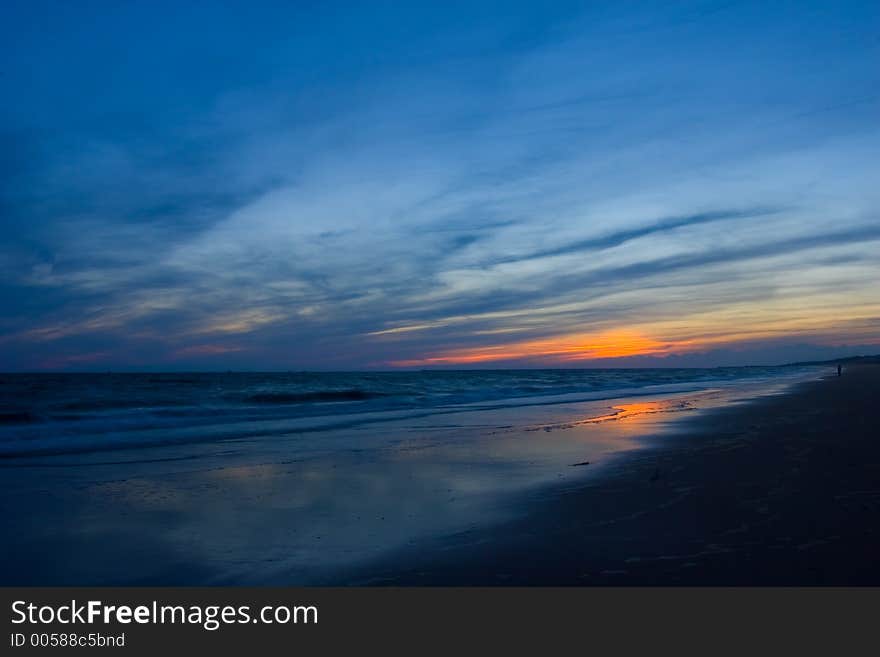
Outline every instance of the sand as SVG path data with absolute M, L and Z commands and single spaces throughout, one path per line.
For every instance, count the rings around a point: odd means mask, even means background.
M 91 585 L 300 584 L 391 585 L 880 584 L 878 525 L 880 518 L 880 434 L 875 413 L 880 390 L 880 366 L 847 367 L 843 376 L 802 384 L 768 382 L 703 392 L 458 412 L 309 435 L 270 436 L 3 461 L 4 494 L 0 500 L 6 533 L 0 552 L 0 575 L 4 584 Z
M 801 384 L 787 394 L 711 411 L 686 422 L 675 437 L 665 437 L 660 447 L 628 453 L 601 474 L 578 485 L 544 489 L 518 501 L 523 512 L 512 521 L 486 526 L 413 547 L 344 574 L 328 583 L 415 585 L 880 585 L 880 421 L 880 365 L 847 367 L 842 376 Z

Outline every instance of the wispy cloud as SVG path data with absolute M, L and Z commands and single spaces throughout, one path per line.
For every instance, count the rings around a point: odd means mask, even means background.
M 20 39 L 6 40 L 10 80 L 22 91 L 5 107 L 0 189 L 2 301 L 0 368 L 88 366 L 87 354 L 100 354 L 101 366 L 358 367 L 519 361 L 569 363 L 640 355 L 660 358 L 749 344 L 870 344 L 878 306 L 879 191 L 873 171 L 878 147 L 876 41 L 868 28 L 873 9 L 855 4 L 808 12 L 756 4 L 713 7 L 686 2 L 658 10 L 621 7 L 606 11 L 535 8 L 462 14 L 449 7 L 428 18 L 416 9 L 368 12 L 369 31 L 319 11 L 273 21 L 296 26 L 297 36 L 261 26 L 259 48 L 241 47 L 231 62 L 225 45 L 245 18 L 222 11 L 197 25 L 145 21 L 126 61 L 95 59 L 86 47 L 89 39 L 114 39 L 116 33 L 71 16 L 79 31 L 52 22 L 46 29 L 68 40 L 80 72 L 62 80 L 59 62 Z M 85 92 L 104 78 L 122 80 L 98 99 Z M 95 20 L 126 23 L 134 18 L 123 10 Z M 151 35 L 166 41 L 169 53 L 155 55 Z

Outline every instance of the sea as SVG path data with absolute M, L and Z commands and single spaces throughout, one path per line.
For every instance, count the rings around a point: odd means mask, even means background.
M 780 382 L 799 380 L 817 371 L 815 366 L 623 369 L 554 369 L 457 371 L 208 373 L 116 373 L 0 374 L 0 459 L 110 451 L 165 445 L 223 441 L 314 433 L 312 447 L 323 432 L 406 418 L 424 418 L 470 410 L 497 409 L 689 392 L 765 381 Z

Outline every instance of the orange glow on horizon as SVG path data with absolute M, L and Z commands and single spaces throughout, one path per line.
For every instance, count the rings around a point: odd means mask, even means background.
M 623 357 L 638 355 L 658 355 L 670 353 L 674 343 L 661 342 L 636 331 L 624 329 L 618 329 L 588 334 L 580 334 L 542 340 L 535 340 L 475 348 L 451 350 L 440 355 L 421 359 L 394 362 L 393 365 L 402 366 L 441 364 L 470 364 L 497 361 L 537 358 L 560 362 Z
M 731 304 L 704 312 L 643 321 L 625 328 L 603 328 L 590 332 L 564 333 L 544 338 L 514 341 L 467 348 L 451 348 L 416 358 L 392 361 L 388 365 L 404 367 L 440 365 L 463 365 L 510 361 L 531 361 L 537 363 L 560 364 L 638 356 L 660 357 L 707 351 L 720 348 L 734 349 L 753 342 L 772 341 L 783 338 L 809 341 L 814 344 L 832 345 L 849 343 L 880 344 L 876 331 L 876 318 L 880 317 L 880 303 L 862 303 L 857 308 L 842 306 L 842 300 L 822 298 L 805 305 L 801 300 L 778 299 L 773 302 Z

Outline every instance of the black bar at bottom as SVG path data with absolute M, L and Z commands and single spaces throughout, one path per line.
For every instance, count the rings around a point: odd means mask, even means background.
M 177 654 L 209 651 L 226 654 L 254 651 L 258 654 L 291 654 L 292 650 L 324 655 L 353 650 L 413 654 L 442 650 L 470 654 L 490 647 L 491 653 L 573 651 L 597 654 L 651 654 L 685 650 L 708 654 L 773 650 L 785 655 L 801 649 L 847 655 L 867 650 L 873 643 L 872 623 L 880 606 L 880 588 L 697 588 L 618 588 L 6 588 L 2 590 L 5 626 L 3 655 L 75 649 L 75 655 L 110 648 L 112 654 Z

